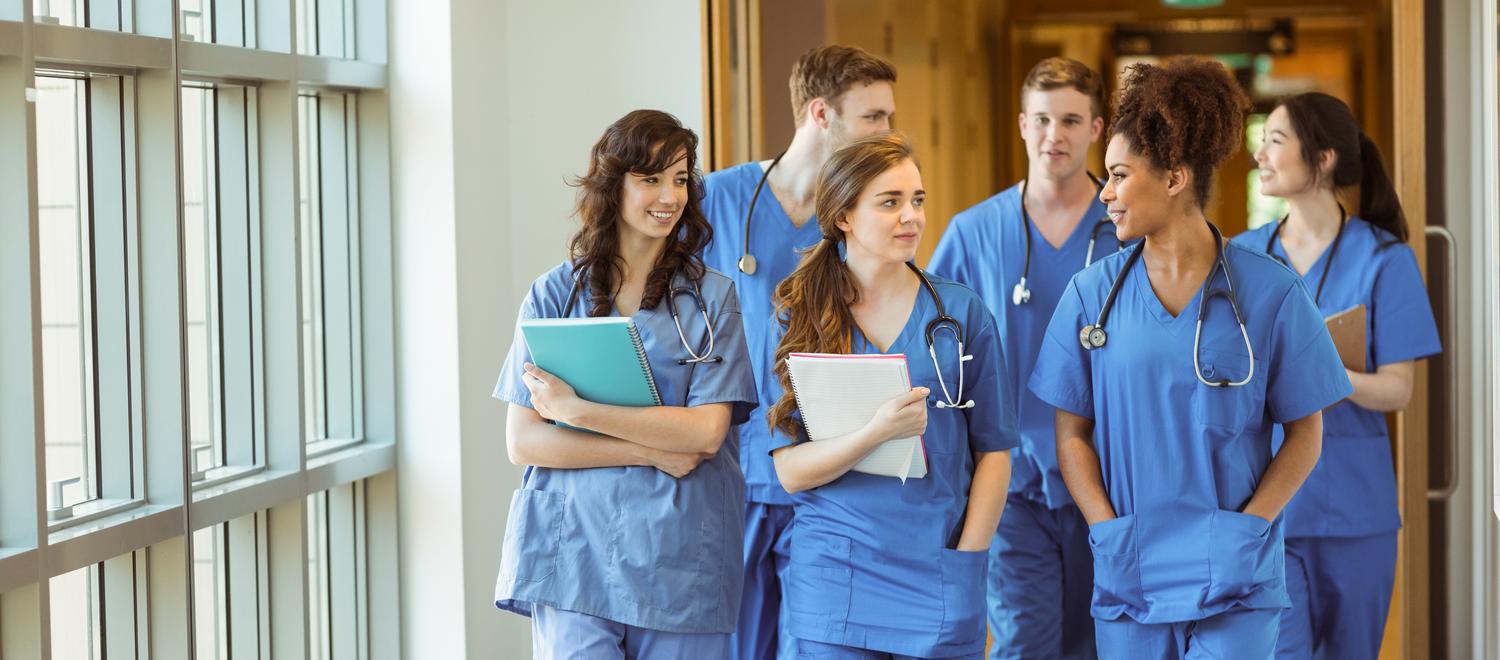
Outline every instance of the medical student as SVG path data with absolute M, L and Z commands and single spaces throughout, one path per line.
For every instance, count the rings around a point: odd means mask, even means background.
M 1121 241 L 1137 243 L 1076 275 L 1064 293 L 1048 329 L 1029 387 L 1057 409 L 1058 460 L 1063 477 L 1087 521 L 1094 558 L 1093 612 L 1098 652 L 1102 658 L 1269 658 L 1274 653 L 1281 609 L 1288 606 L 1283 563 L 1282 509 L 1315 465 L 1319 453 L 1322 411 L 1353 391 L 1320 315 L 1300 278 L 1262 252 L 1228 242 L 1202 213 L 1216 170 L 1240 143 L 1248 100 L 1222 65 L 1208 60 L 1178 59 L 1161 66 L 1139 65 L 1128 68 L 1106 151 L 1107 183 L 1101 195 Z M 1287 435 L 1280 452 L 1272 456 L 1272 424 L 1283 424 Z
M 791 532 L 793 549 L 783 586 L 787 623 L 797 658 L 971 658 L 981 653 L 985 642 L 984 591 L 987 552 L 1004 506 L 1010 473 L 1010 449 L 1019 442 L 995 321 L 972 290 L 947 279 L 923 273 L 912 263 L 925 223 L 923 182 L 909 142 L 901 135 L 885 134 L 863 139 L 836 151 L 821 171 L 815 202 L 821 239 L 775 292 L 776 313 L 767 342 L 774 342 L 773 374 L 766 386 L 774 467 L 796 510 Z M 841 437 L 808 442 L 789 383 L 785 359 L 792 352 L 904 355 L 914 389 L 885 403 L 861 429 Z M 883 442 L 921 434 L 927 475 L 906 480 L 851 471 L 853 466 Z
M 535 366 L 518 328 L 493 396 L 508 402 L 507 445 L 511 461 L 528 469 L 511 502 L 496 592 L 497 606 L 531 617 L 535 658 L 725 658 L 735 624 L 741 584 L 740 547 L 743 482 L 732 443 L 724 443 L 732 424 L 743 422 L 756 398 L 737 301 L 730 278 L 704 267 L 696 255 L 711 231 L 700 209 L 701 182 L 695 169 L 697 137 L 667 113 L 638 109 L 612 124 L 594 147 L 588 173 L 578 181 L 581 228 L 570 241 L 570 259 L 537 278 L 523 302 L 519 319 L 620 316 L 632 318 L 641 337 L 663 406 L 635 408 L 600 405 L 580 399 L 568 384 Z M 549 419 L 595 433 L 550 424 Z
M 1104 126 L 1103 78 L 1081 62 L 1055 56 L 1035 65 L 1022 85 L 1022 111 L 1017 122 L 1030 160 L 1026 179 L 954 217 L 934 252 L 929 270 L 973 287 L 996 318 L 1011 380 L 1007 389 L 1016 398 L 1022 443 L 1015 453 L 1007 513 L 991 547 L 988 582 L 988 623 L 995 642 L 990 646 L 990 659 L 1092 658 L 1094 654 L 1093 620 L 1089 613 L 1093 569 L 1086 522 L 1068 493 L 1057 466 L 1054 433 L 1055 410 L 1025 388 L 1049 320 L 1069 279 L 1091 262 L 1115 252 L 1119 246 L 1098 195 L 1100 183 L 1086 168 L 1089 146 L 1099 140 Z
M 1329 316 L 1360 304 L 1366 307 L 1366 372 L 1348 371 L 1354 390 L 1348 400 L 1324 411 L 1324 448 L 1318 464 L 1286 509 L 1286 569 L 1292 608 L 1283 611 L 1277 655 L 1284 658 L 1371 658 L 1378 657 L 1394 583 L 1399 521 L 1395 474 L 1384 413 L 1404 409 L 1411 397 L 1415 360 L 1439 353 L 1441 348 L 1432 311 L 1409 238 L 1405 217 L 1374 143 L 1361 132 L 1348 105 L 1325 93 L 1305 93 L 1283 100 L 1267 119 L 1263 146 L 1256 154 L 1262 193 L 1288 200 L 1286 217 L 1235 238 L 1236 243 L 1274 256 L 1300 273 L 1322 315 Z M 1339 202 L 1337 191 L 1359 185 L 1359 217 L 1351 216 Z
M 832 152 L 855 139 L 889 130 L 895 110 L 893 96 L 896 73 L 890 64 L 858 48 L 834 45 L 807 50 L 793 66 L 789 81 L 796 132 L 786 150 L 772 160 L 747 163 L 707 175 L 704 208 L 715 233 L 703 256 L 708 265 L 734 277 L 746 323 L 747 344 L 752 347 L 762 345 L 774 289 L 797 265 L 799 251 L 820 240 L 818 223 L 814 215 L 814 186 L 817 174 Z M 740 460 L 747 484 L 744 543 L 744 592 L 733 658 L 761 660 L 786 651 L 787 641 L 780 640 L 781 584 L 790 552 L 786 532 L 793 516 L 789 496 L 778 481 L 767 452 L 768 434 L 764 406 L 751 414 L 755 422 L 739 427 Z M 768 356 L 752 350 L 751 363 L 759 381 L 767 372 Z

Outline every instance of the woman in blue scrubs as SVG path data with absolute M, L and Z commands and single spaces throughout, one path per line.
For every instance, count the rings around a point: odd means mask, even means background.
M 534 366 L 519 328 L 493 395 L 508 402 L 507 447 L 512 461 L 528 469 L 511 502 L 495 595 L 498 607 L 531 617 L 535 658 L 599 658 L 726 657 L 737 617 L 742 579 L 740 556 L 744 486 L 733 443 L 724 443 L 732 425 L 743 422 L 756 399 L 733 282 L 704 266 L 697 255 L 712 232 L 700 209 L 701 181 L 695 167 L 697 137 L 667 113 L 634 111 L 610 126 L 594 148 L 588 174 L 578 181 L 580 230 L 571 240 L 571 259 L 537 278 L 523 302 L 519 319 L 615 316 L 631 316 L 639 332 L 664 406 L 634 408 L 602 405 L 581 400 L 568 384 Z M 598 434 L 552 425 L 549 419 Z
M 1280 512 L 1315 464 L 1321 440 L 1320 410 L 1348 396 L 1351 388 L 1322 320 L 1299 278 L 1261 252 L 1226 242 L 1202 213 L 1215 171 L 1238 145 L 1249 100 L 1219 63 L 1187 58 L 1158 66 L 1131 66 L 1117 105 L 1106 157 L 1109 178 L 1101 195 L 1121 241 L 1144 240 L 1076 275 L 1058 305 L 1029 385 L 1042 400 L 1057 408 L 1058 466 L 1089 527 L 1095 579 L 1092 604 L 1098 652 L 1102 658 L 1269 658 L 1273 654 L 1281 609 L 1287 606 Z M 1272 457 L 1272 426 L 1284 423 L 1287 437 L 1280 453 Z
M 987 552 L 1003 510 L 1010 473 L 1010 451 L 1019 441 L 996 325 L 979 297 L 962 285 L 923 273 L 912 264 L 925 222 L 921 178 L 909 141 L 897 134 L 862 139 L 837 151 L 821 169 L 815 212 L 823 236 L 776 291 L 777 315 L 769 335 L 774 347 L 774 382 L 765 383 L 772 433 L 773 466 L 793 501 L 792 552 L 783 594 L 790 634 L 796 639 L 797 658 L 928 658 L 973 657 L 983 652 Z M 862 429 L 842 437 L 808 442 L 789 383 L 785 359 L 792 352 L 905 355 L 914 389 L 886 403 Z M 851 467 L 885 441 L 922 434 L 927 476 L 906 480 L 851 471 Z M 941 330 L 929 326 L 944 313 L 950 318 Z
M 1262 193 L 1288 200 L 1288 216 L 1235 238 L 1235 242 L 1274 256 L 1300 273 L 1322 315 L 1329 316 L 1360 304 L 1366 306 L 1366 362 L 1371 372 L 1348 371 L 1354 394 L 1325 412 L 1323 453 L 1315 469 L 1286 509 L 1286 568 L 1292 607 L 1284 611 L 1277 655 L 1283 658 L 1373 658 L 1378 656 L 1394 582 L 1399 521 L 1395 473 L 1384 413 L 1403 409 L 1410 400 L 1415 361 L 1441 351 L 1435 321 L 1413 250 L 1406 243 L 1409 233 L 1402 209 L 1373 142 L 1361 132 L 1347 104 L 1324 93 L 1306 93 L 1284 100 L 1267 118 L 1264 144 L 1256 154 Z M 1349 216 L 1337 198 L 1337 191 L 1358 184 L 1360 217 Z

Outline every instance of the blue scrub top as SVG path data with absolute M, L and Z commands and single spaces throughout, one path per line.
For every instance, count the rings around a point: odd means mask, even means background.
M 1095 421 L 1094 437 L 1106 490 L 1117 517 L 1091 526 L 1089 536 L 1095 559 L 1095 583 L 1091 612 L 1099 620 L 1126 617 L 1149 624 L 1200 620 L 1229 610 L 1289 607 L 1283 564 L 1282 524 L 1240 512 L 1255 490 L 1272 458 L 1272 425 L 1304 418 L 1348 396 L 1353 391 L 1318 312 L 1296 274 L 1260 252 L 1231 243 L 1226 249 L 1237 296 L 1255 354 L 1253 379 L 1244 387 L 1208 387 L 1194 374 L 1193 341 L 1202 290 L 1177 317 L 1171 315 L 1153 292 L 1142 257 L 1122 283 L 1106 327 L 1107 345 L 1085 352 L 1079 341 L 1080 328 L 1095 321 L 1112 283 L 1127 262 L 1127 253 L 1115 254 L 1074 276 L 1051 321 L 1029 386 L 1044 402 Z M 1203 326 L 1199 363 L 1206 379 L 1242 379 L 1251 365 L 1228 301 L 1215 297 Z M 1216 286 L 1224 283 L 1223 273 L 1214 273 Z
M 937 247 L 929 266 L 931 271 L 968 285 L 978 294 L 997 321 L 1011 381 L 1007 384 L 1017 407 L 1023 445 L 1015 452 L 1010 493 L 1055 509 L 1073 503 L 1057 465 L 1055 446 L 1055 410 L 1024 386 L 1032 372 L 1049 320 L 1071 276 L 1084 268 L 1091 232 L 1099 220 L 1106 220 L 1107 208 L 1095 198 L 1061 248 L 1054 248 L 1032 223 L 1030 231 L 1031 261 L 1027 285 L 1031 292 L 1030 302 L 1017 306 L 1012 303 L 1012 289 L 1020 280 L 1026 260 L 1026 226 L 1021 213 L 1021 185 L 1016 185 L 953 217 Z M 1120 248 L 1112 226 L 1100 227 L 1092 256 L 1096 262 Z
M 800 260 L 800 250 L 811 246 L 822 238 L 815 216 L 799 227 L 794 226 L 768 184 L 761 190 L 750 226 L 750 251 L 758 261 L 756 273 L 750 276 L 739 271 L 738 263 L 745 245 L 745 217 L 753 193 L 765 170 L 755 161 L 709 174 L 705 179 L 705 196 L 701 205 L 714 230 L 713 240 L 706 246 L 703 255 L 705 263 L 733 278 L 746 323 L 745 332 L 748 347 L 763 346 L 767 325 L 763 320 L 772 316 L 772 298 L 776 285 L 793 272 Z M 769 439 L 765 407 L 758 407 L 750 413 L 753 422 L 740 428 L 740 464 L 744 471 L 748 501 L 789 506 L 791 500 L 779 481 L 767 452 Z M 752 349 L 749 359 L 758 383 L 766 373 L 773 355 Z
M 1396 480 L 1385 415 L 1346 400 L 1323 412 L 1324 449 L 1317 465 L 1285 511 L 1288 537 L 1355 537 L 1394 531 L 1401 527 L 1397 501 Z M 1359 304 L 1366 305 L 1367 368 L 1372 371 L 1382 365 L 1428 357 L 1441 352 L 1441 344 L 1425 286 L 1412 249 L 1394 236 L 1358 217 L 1348 219 L 1317 305 L 1325 318 Z M 1233 240 L 1252 250 L 1263 250 L 1275 229 L 1274 222 L 1238 236 Z M 1302 277 L 1307 289 L 1315 295 L 1330 253 L 1326 249 Z M 1284 259 L 1288 257 L 1278 238 L 1272 245 L 1272 255 Z M 1275 446 L 1280 448 L 1282 428 L 1276 427 Z
M 684 633 L 731 633 L 735 629 L 742 588 L 743 483 L 733 442 L 726 441 L 718 453 L 681 480 L 651 467 L 572 469 L 529 467 L 511 502 L 495 599 L 499 607 L 529 616 L 534 603 L 650 629 Z M 702 298 L 715 332 L 714 348 L 724 362 L 680 365 L 676 361 L 686 355 L 665 297 L 655 309 L 641 309 L 634 318 L 664 405 L 685 407 L 733 402 L 732 423 L 743 423 L 756 399 L 733 282 L 721 274 L 709 270 L 701 283 Z M 521 307 L 520 320 L 562 317 L 573 280 L 571 263 L 564 263 L 535 280 Z M 531 356 L 518 326 L 493 396 L 518 405 L 533 407 L 521 377 Z M 685 295 L 677 298 L 683 332 L 696 349 L 707 335 L 701 315 Z M 587 287 L 582 287 L 572 317 L 587 317 Z
M 931 276 L 948 314 L 963 324 L 964 349 L 975 358 L 966 363 L 964 399 L 974 399 L 975 407 L 962 410 L 934 408 L 942 393 L 923 332 L 938 311 L 930 295 L 923 288 L 903 329 L 887 354 L 905 354 L 913 386 L 930 387 L 928 426 L 922 437 L 928 472 L 924 478 L 906 480 L 851 471 L 832 482 L 791 496 L 795 512 L 790 563 L 783 584 L 783 606 L 789 609 L 789 632 L 796 638 L 921 657 L 951 657 L 981 653 L 985 642 L 984 608 L 987 553 L 954 551 L 963 524 L 975 461 L 973 453 L 1006 451 L 1019 444 L 1008 379 L 994 320 L 973 291 L 947 279 Z M 944 331 L 935 337 L 945 383 L 955 395 L 959 367 L 956 342 Z M 856 328 L 853 344 L 855 354 L 880 354 Z M 773 318 L 765 349 L 774 349 L 785 329 Z M 803 440 L 772 431 L 771 451 Z M 782 389 L 772 376 L 762 382 L 771 393 L 763 401 L 779 400 Z

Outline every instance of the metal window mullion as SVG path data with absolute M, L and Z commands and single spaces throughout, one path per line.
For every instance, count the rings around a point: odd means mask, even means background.
M 348 334 L 350 437 L 364 438 L 363 375 L 362 314 L 362 243 L 361 238 L 362 218 L 360 202 L 362 188 L 360 171 L 358 94 L 350 94 L 345 97 L 345 119 L 343 123 L 345 139 L 346 186 L 344 191 L 347 201 L 346 221 L 347 237 L 343 248 L 347 256 Z
M 322 222 L 321 241 L 322 301 L 321 317 L 323 326 L 326 432 L 328 437 L 355 437 L 353 395 L 353 331 L 350 244 L 349 171 L 346 157 L 349 128 L 346 123 L 346 96 L 330 94 L 320 97 L 319 109 L 320 139 L 321 218 Z
M 218 215 L 221 227 L 219 246 L 222 255 L 219 286 L 220 291 L 223 380 L 223 459 L 225 465 L 248 465 L 253 463 L 254 424 L 252 301 L 251 263 L 253 241 L 249 208 L 246 97 L 246 88 L 220 87 L 215 98 L 217 134 Z
M 265 255 L 261 243 L 264 227 L 261 209 L 260 162 L 259 93 L 257 88 L 246 88 L 244 110 L 247 128 L 244 147 L 247 155 L 246 180 L 250 256 L 249 263 L 250 296 L 249 300 L 250 330 L 251 432 L 248 465 L 264 465 L 266 453 L 266 417 L 263 266 Z
M 123 78 L 122 116 L 123 172 L 123 207 L 125 216 L 125 294 L 128 301 L 126 308 L 126 339 L 128 383 L 129 436 L 130 440 L 128 497 L 133 500 L 144 493 L 143 426 L 141 325 L 140 222 L 137 168 L 129 165 L 139 162 L 134 134 L 137 123 L 135 96 L 135 78 Z
M 98 447 L 99 437 L 97 400 L 98 388 L 96 377 L 97 350 L 96 345 L 94 266 L 95 244 L 91 190 L 93 169 L 89 164 L 92 157 L 89 80 L 70 82 L 75 91 L 74 132 L 78 166 L 73 169 L 76 197 L 75 213 L 77 220 L 78 266 L 77 281 L 82 289 L 78 295 L 79 382 L 82 420 L 80 424 L 84 466 L 82 477 L 85 492 L 83 500 L 91 500 L 100 497 L 102 486 Z M 81 85 L 83 89 L 82 95 L 77 91 Z

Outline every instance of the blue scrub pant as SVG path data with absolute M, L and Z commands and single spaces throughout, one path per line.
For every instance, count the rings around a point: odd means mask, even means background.
M 793 638 L 778 632 L 785 629 L 781 587 L 790 559 L 790 528 L 793 518 L 793 507 L 747 501 L 744 540 L 744 583 L 737 630 L 732 637 L 732 658 L 739 660 L 769 660 L 776 657 L 789 658 L 793 652 Z
M 915 656 L 911 656 L 829 644 L 806 640 L 794 639 L 795 655 L 781 656 L 781 660 L 809 659 L 816 660 L 922 660 Z
M 1376 658 L 1379 654 L 1393 590 L 1397 549 L 1397 532 L 1352 538 L 1299 537 L 1286 539 L 1286 578 L 1292 608 L 1283 611 L 1276 657 L 1280 659 L 1343 658 Z
M 1141 624 L 1127 617 L 1106 621 L 1096 621 L 1097 644 L 1100 658 L 1138 660 L 1196 660 L 1219 659 L 1246 660 L 1270 660 L 1275 650 L 1281 609 L 1260 609 L 1256 610 L 1235 610 L 1197 621 L 1157 624 Z
M 730 646 L 728 633 L 673 633 L 637 627 L 585 614 L 557 609 L 543 605 L 534 605 L 532 610 L 533 660 L 591 660 L 677 658 L 722 658 L 729 654 Z
M 1088 537 L 1088 525 L 1076 505 L 1051 510 L 1044 504 L 1013 496 L 1009 501 L 990 551 L 987 592 L 988 621 L 993 640 L 989 660 L 1036 659 L 1042 660 L 1095 658 L 1094 624 L 1090 611 L 1093 582 L 1093 559 Z

